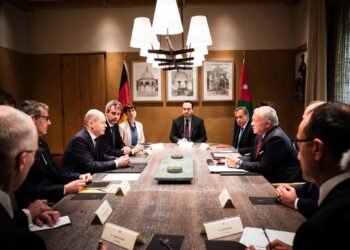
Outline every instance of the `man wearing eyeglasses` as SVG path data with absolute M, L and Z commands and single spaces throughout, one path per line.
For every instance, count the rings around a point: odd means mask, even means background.
M 279 240 L 275 240 L 271 242 L 271 249 L 350 249 L 350 242 L 349 238 L 350 232 L 350 139 L 350 106 L 346 104 L 336 103 L 325 103 L 315 109 L 313 113 L 305 117 L 301 122 L 298 129 L 297 138 L 300 148 L 298 156 L 303 172 L 303 176 L 306 180 L 314 182 L 320 188 L 320 193 L 318 201 L 319 206 L 315 214 L 299 227 L 295 235 L 293 243 L 293 247 L 286 244 Z
M 31 100 L 32 101 L 26 101 L 20 105 L 20 109 L 31 116 L 40 137 L 38 141 L 39 150 L 36 154 L 36 158 L 32 167 L 25 181 L 16 193 L 17 204 L 21 207 L 26 207 L 31 202 L 37 199 L 46 199 L 50 203 L 55 203 L 65 196 L 63 195 L 77 193 L 83 189 L 87 182 L 91 182 L 92 180 L 91 174 L 87 173 L 88 174 L 71 173 L 63 174 L 58 171 L 56 166 L 52 159 L 49 147 L 42 137 L 46 134 L 51 123 L 49 116 L 49 108 L 46 104 Z
M 1 234 L 0 235 L 1 249 L 46 249 L 44 241 L 37 235 L 28 230 L 28 221 L 32 221 L 29 213 L 27 221 L 18 221 L 14 216 L 9 194 L 14 192 L 24 181 L 35 159 L 35 153 L 38 149 L 38 134 L 32 120 L 25 114 L 11 107 L 0 105 L 0 143 L 3 147 L 0 147 L 0 227 Z M 40 219 L 40 216 L 46 216 L 46 219 L 49 219 L 51 226 L 56 223 L 60 215 L 58 212 L 49 209 L 46 211 L 41 211 L 41 214 L 36 214 L 33 220 Z
M 275 108 L 267 106 L 262 106 L 254 110 L 252 121 L 253 132 L 257 135 L 250 154 L 249 156 L 244 156 L 241 158 L 234 155 L 229 156 L 226 160 L 228 163 L 229 167 L 238 168 L 252 172 L 261 173 L 270 183 L 279 182 L 293 182 L 302 180 L 298 159 L 297 161 L 297 151 L 292 146 L 289 138 L 282 129 L 278 125 L 279 123 Z

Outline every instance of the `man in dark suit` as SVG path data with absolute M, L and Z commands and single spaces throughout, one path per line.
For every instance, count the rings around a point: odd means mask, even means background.
M 35 154 L 38 149 L 37 141 L 38 139 L 38 134 L 31 118 L 25 114 L 11 107 L 5 106 L 0 106 L 0 144 L 5 146 L 0 147 L 0 227 L 1 235 L 0 233 L 1 249 L 46 249 L 44 241 L 37 235 L 28 230 L 28 221 L 38 219 L 34 217 L 30 218 L 33 214 L 29 214 L 27 219 L 18 220 L 13 212 L 9 194 L 14 192 L 23 182 L 34 161 Z M 35 216 L 39 218 L 43 215 L 48 216 L 47 221 L 51 226 L 56 223 L 60 215 L 58 212 L 43 208 L 37 207 L 37 213 Z M 25 218 L 24 212 L 21 217 Z
M 62 163 L 61 171 L 66 172 L 64 173 L 71 172 L 83 173 L 88 172 L 92 174 L 95 173 L 114 169 L 118 167 L 125 167 L 130 163 L 130 159 L 128 155 L 125 155 L 118 158 L 106 155 L 102 144 L 96 143 L 95 139 L 104 134 L 106 127 L 106 120 L 104 115 L 101 111 L 94 109 L 90 109 L 86 114 L 84 118 L 84 128 L 75 134 L 65 150 Z
M 297 152 L 292 145 L 290 139 L 280 127 L 278 127 L 278 118 L 275 109 L 268 106 L 262 106 L 254 110 L 252 121 L 252 126 L 256 139 L 249 156 L 238 157 L 234 155 L 228 157 L 227 159 L 229 167 L 239 168 L 253 172 L 260 173 L 270 182 L 293 182 L 302 180 L 300 168 L 297 158 Z
M 58 171 L 54 162 L 53 162 L 49 147 L 42 137 L 47 133 L 48 128 L 51 124 L 49 117 L 49 108 L 46 104 L 34 101 L 26 101 L 20 105 L 21 110 L 31 116 L 40 137 L 38 145 L 40 147 L 33 165 L 26 179 L 22 185 L 16 192 L 16 199 L 19 207 L 26 207 L 36 199 L 45 199 L 51 203 L 54 203 L 60 200 L 64 195 L 68 194 L 77 193 L 83 189 L 86 182 L 91 182 L 92 180 L 91 174 L 87 173 L 87 174 L 70 173 L 64 175 Z
M 123 155 L 135 155 L 143 150 L 143 145 L 138 144 L 133 148 L 126 146 L 122 139 L 119 131 L 119 127 L 118 123 L 123 109 L 122 104 L 116 100 L 112 100 L 107 103 L 105 108 L 106 124 L 107 126 L 104 134 L 97 138 L 97 143 L 103 144 L 104 150 L 107 155 L 119 157 Z
M 315 214 L 302 224 L 296 232 L 293 244 L 293 249 L 350 249 L 350 181 L 350 106 L 345 104 L 337 103 L 325 103 L 315 109 L 313 113 L 305 117 L 300 124 L 297 135 L 297 140 L 300 148 L 298 157 L 300 161 L 303 172 L 303 177 L 307 180 L 315 183 L 320 188 L 320 196 L 318 202 L 319 206 Z M 289 246 L 278 240 L 272 241 L 272 247 L 278 249 L 287 249 Z
M 206 132 L 203 120 L 193 115 L 194 110 L 194 106 L 193 102 L 189 101 L 184 101 L 182 107 L 183 111 L 183 115 L 173 120 L 171 132 L 170 136 L 170 140 L 174 143 L 178 143 L 180 141 L 203 142 L 206 142 L 207 139 Z
M 232 146 L 236 148 L 241 155 L 245 154 L 250 153 L 252 145 L 254 141 L 255 136 L 252 129 L 251 125 L 251 121 L 249 119 L 249 112 L 247 108 L 243 107 L 237 107 L 235 111 L 235 118 L 237 126 L 234 126 L 234 136 Z

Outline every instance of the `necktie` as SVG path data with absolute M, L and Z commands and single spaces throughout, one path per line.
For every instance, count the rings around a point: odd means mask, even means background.
M 186 119 L 185 122 L 185 137 L 189 142 L 190 137 L 189 128 L 189 119 Z
M 240 130 L 238 138 L 237 149 L 239 148 L 241 138 L 243 134 L 243 130 L 244 132 L 243 127 L 241 127 Z
M 113 149 L 115 149 L 115 126 L 111 126 L 110 129 L 111 127 L 112 141 L 113 145 Z
M 259 139 L 258 144 L 256 150 L 256 159 L 258 156 L 259 152 L 261 148 L 262 142 L 262 136 L 260 136 Z

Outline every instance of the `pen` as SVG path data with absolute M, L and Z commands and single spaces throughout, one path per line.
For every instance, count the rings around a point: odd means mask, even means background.
M 103 241 L 99 240 L 97 250 L 100 250 L 102 247 L 102 242 Z
M 270 250 L 271 249 L 273 249 L 272 245 L 268 236 L 265 228 L 262 229 L 265 236 L 268 242 Z

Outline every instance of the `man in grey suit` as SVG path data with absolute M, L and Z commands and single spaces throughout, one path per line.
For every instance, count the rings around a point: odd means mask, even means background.
M 189 101 L 184 101 L 182 107 L 183 111 L 183 115 L 173 120 L 171 132 L 170 136 L 170 140 L 174 143 L 178 143 L 180 141 L 203 142 L 207 140 L 206 132 L 203 119 L 193 115 L 194 111 L 194 106 L 193 102 Z

